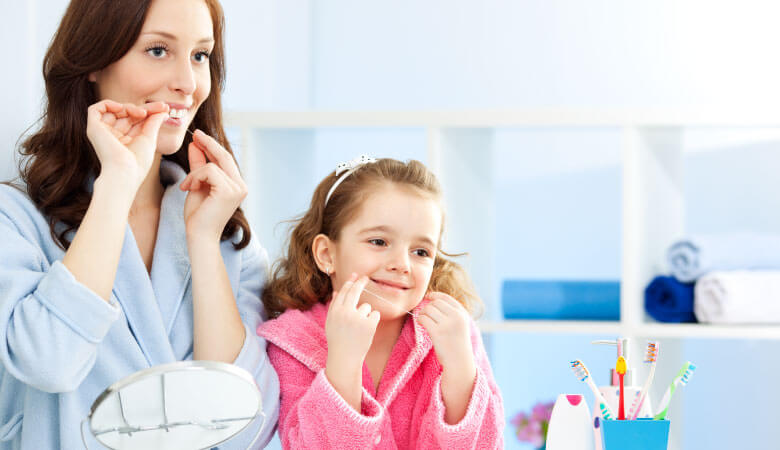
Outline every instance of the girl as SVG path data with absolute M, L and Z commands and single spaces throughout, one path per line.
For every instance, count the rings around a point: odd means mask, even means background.
M 287 257 L 281 261 L 262 295 L 268 312 L 279 317 L 260 326 L 257 332 L 269 341 L 269 357 L 281 378 L 279 433 L 285 448 L 424 448 L 429 449 L 502 448 L 503 406 L 479 335 L 468 312 L 479 302 L 462 267 L 444 258 L 440 249 L 443 224 L 440 188 L 435 178 L 420 162 L 362 158 L 340 166 L 334 175 L 326 177 L 315 190 L 309 210 L 292 230 Z
M 21 171 L 22 187 L 0 186 L 0 379 L 0 449 L 81 449 L 80 425 L 99 393 L 122 377 L 153 365 L 188 359 L 207 359 L 232 363 L 251 372 L 264 394 L 265 427 L 253 428 L 221 448 L 245 448 L 258 431 L 266 443 L 273 433 L 278 405 L 278 378 L 266 358 L 265 343 L 254 334 L 261 317 L 260 291 L 267 265 L 265 252 L 253 238 L 239 205 L 247 191 L 226 141 L 221 119 L 220 90 L 224 81 L 223 14 L 217 0 L 72 0 L 45 56 L 44 69 L 47 105 L 40 129 L 22 144 L 27 160 Z M 89 435 L 89 448 L 101 448 Z

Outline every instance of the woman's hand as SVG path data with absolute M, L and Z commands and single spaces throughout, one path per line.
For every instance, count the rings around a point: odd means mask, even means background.
M 432 300 L 421 310 L 417 320 L 426 330 L 430 336 L 438 359 L 445 371 L 457 371 L 474 366 L 474 360 L 470 337 L 470 317 L 464 307 L 452 297 L 446 294 L 438 292 L 431 292 L 426 295 Z
M 184 215 L 187 237 L 199 241 L 203 239 L 219 242 L 224 228 L 247 194 L 248 189 L 231 154 L 214 139 L 201 131 L 196 129 L 188 149 L 190 172 L 180 185 L 181 190 L 189 191 L 184 208 Z
M 325 374 L 331 384 L 356 411 L 361 412 L 362 366 L 373 339 L 380 317 L 379 312 L 371 309 L 368 303 L 358 304 L 360 296 L 368 281 L 368 277 L 364 276 L 358 279 L 354 273 L 338 292 L 334 291 L 329 307 L 325 327 L 328 350 Z
M 127 176 L 134 187 L 138 187 L 146 177 L 154 159 L 157 143 L 157 137 L 161 126 L 168 117 L 169 106 L 161 102 L 148 103 L 142 106 L 123 104 L 109 100 L 103 100 L 88 107 L 87 136 L 95 151 L 101 164 L 101 173 L 110 173 L 112 178 Z

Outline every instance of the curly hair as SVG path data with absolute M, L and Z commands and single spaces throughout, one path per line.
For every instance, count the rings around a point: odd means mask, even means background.
M 272 275 L 262 294 L 263 303 L 270 317 L 276 317 L 288 309 L 308 310 L 317 303 L 327 303 L 333 289 L 329 276 L 318 269 L 312 250 L 312 244 L 316 235 L 323 234 L 337 242 L 340 232 L 357 214 L 364 200 L 380 186 L 389 183 L 413 188 L 422 195 L 429 195 L 441 205 L 441 188 L 434 174 L 419 161 L 413 160 L 406 162 L 385 158 L 372 163 L 362 165 L 344 179 L 325 204 L 326 195 L 339 177 L 334 174 L 328 175 L 315 189 L 309 209 L 302 217 L 292 221 L 292 229 L 287 240 L 287 255 L 274 264 Z M 481 302 L 466 271 L 450 258 L 463 254 L 449 254 L 441 250 L 441 238 L 439 240 L 429 289 L 445 293 L 455 298 L 471 313 Z
M 23 142 L 19 151 L 23 157 L 19 170 L 24 189 L 40 210 L 48 217 L 52 238 L 65 250 L 70 244 L 66 236 L 80 225 L 92 198 L 87 181 L 99 173 L 100 163 L 86 135 L 88 106 L 98 101 L 93 85 L 89 80 L 89 74 L 102 69 L 117 61 L 136 43 L 152 0 L 125 1 L 107 0 L 72 0 L 69 5 L 46 53 L 43 64 L 43 74 L 46 92 L 46 102 L 40 128 Z M 190 129 L 198 128 L 212 136 L 233 155 L 222 124 L 221 95 L 225 80 L 224 45 L 224 15 L 218 0 L 205 0 L 213 22 L 214 47 L 209 59 L 212 90 L 194 117 Z M 221 239 L 226 240 L 241 231 L 241 240 L 233 245 L 239 250 L 249 243 L 251 235 L 249 225 L 243 212 L 239 207 L 224 228 Z M 189 173 L 187 148 L 192 139 L 187 135 L 177 153 L 163 157 L 173 161 Z

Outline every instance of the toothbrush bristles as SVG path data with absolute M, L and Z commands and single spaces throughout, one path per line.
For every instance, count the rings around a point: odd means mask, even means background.
M 659 346 L 658 342 L 650 342 L 647 347 L 646 356 L 645 362 L 651 363 L 656 361 L 658 356 Z
M 589 377 L 589 373 L 587 368 L 580 360 L 571 361 L 571 364 L 572 369 L 577 377 L 581 381 L 585 381 Z

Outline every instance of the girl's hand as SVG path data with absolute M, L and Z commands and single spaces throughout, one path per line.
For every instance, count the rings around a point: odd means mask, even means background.
M 436 355 L 445 372 L 462 371 L 475 366 L 470 337 L 470 317 L 464 307 L 452 297 L 446 294 L 438 292 L 431 292 L 426 296 L 432 300 L 421 311 L 418 317 L 418 321 L 426 330 L 431 338 Z
M 340 291 L 334 292 L 329 307 L 325 327 L 328 346 L 328 369 L 343 367 L 352 370 L 361 370 L 366 355 L 372 343 L 375 332 L 381 316 L 378 311 L 372 310 L 369 304 L 365 303 L 358 305 L 359 298 L 368 281 L 368 277 L 364 276 L 359 279 L 354 275 L 343 285 Z
M 181 190 L 189 191 L 184 208 L 184 215 L 187 237 L 195 240 L 206 239 L 219 242 L 225 226 L 248 193 L 248 189 L 231 154 L 214 139 L 197 129 L 193 134 L 193 140 L 188 149 L 190 172 L 180 185 Z
M 160 127 L 168 117 L 169 106 L 161 102 L 148 103 L 142 106 L 123 104 L 109 100 L 103 100 L 88 107 L 87 130 L 87 137 L 94 148 L 101 165 L 101 173 L 110 173 L 112 178 L 127 176 L 136 189 L 146 177 L 154 159 Z
M 437 292 L 427 294 L 433 300 L 424 307 L 418 317 L 418 321 L 428 332 L 431 337 L 436 355 L 443 368 L 440 387 L 442 399 L 445 407 L 444 419 L 447 424 L 454 425 L 460 422 L 466 413 L 477 374 L 470 338 L 470 318 L 464 307 L 449 295 Z

